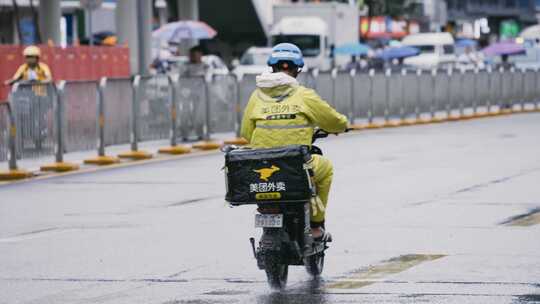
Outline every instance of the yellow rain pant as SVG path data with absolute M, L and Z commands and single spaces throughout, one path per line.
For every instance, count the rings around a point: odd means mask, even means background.
M 318 197 L 312 200 L 312 205 L 311 222 L 316 224 L 320 224 L 324 222 L 325 218 L 326 209 L 328 202 L 329 194 L 331 186 L 333 175 L 333 168 L 332 164 L 329 159 L 326 158 L 319 155 L 312 155 L 312 162 L 314 174 L 314 179 L 318 193 Z

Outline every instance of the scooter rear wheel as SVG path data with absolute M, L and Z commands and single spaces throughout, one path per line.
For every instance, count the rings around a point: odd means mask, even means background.
M 271 288 L 280 290 L 285 288 L 287 283 L 288 273 L 288 265 L 280 262 L 278 257 L 270 256 L 265 257 L 265 269 L 267 277 L 268 282 Z
M 322 274 L 324 266 L 324 252 L 322 252 L 312 255 L 311 255 L 305 258 L 305 266 L 308 273 L 313 276 L 316 277 Z

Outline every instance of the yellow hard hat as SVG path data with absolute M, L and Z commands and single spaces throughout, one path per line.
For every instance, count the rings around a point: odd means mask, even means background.
M 23 52 L 23 56 L 27 57 L 29 56 L 40 57 L 41 53 L 39 48 L 35 46 L 32 45 L 25 48 Z

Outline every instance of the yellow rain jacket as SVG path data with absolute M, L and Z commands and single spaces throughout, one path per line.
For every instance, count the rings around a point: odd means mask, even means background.
M 241 130 L 241 136 L 247 139 L 253 148 L 270 148 L 296 144 L 311 145 L 314 128 L 318 127 L 330 133 L 337 133 L 344 132 L 347 126 L 347 118 L 334 109 L 313 90 L 302 86 L 292 77 L 284 73 L 266 73 L 256 77 L 257 88 L 252 94 L 244 113 Z M 318 155 L 313 155 L 313 166 L 319 198 L 314 204 L 311 222 L 318 223 L 323 223 L 333 174 L 332 166 L 329 160 Z
M 51 72 L 49 68 L 45 63 L 39 62 L 35 68 L 30 68 L 30 66 L 25 63 L 20 66 L 14 75 L 12 79 L 17 80 L 21 80 L 28 81 L 26 80 L 46 81 L 50 81 L 52 78 Z
M 241 135 L 249 141 L 251 146 L 255 148 L 265 148 L 276 147 L 294 144 L 311 145 L 314 128 L 318 127 L 330 133 L 339 133 L 345 131 L 347 124 L 347 118 L 335 110 L 313 90 L 299 85 L 296 79 L 283 73 L 270 73 L 257 76 L 257 88 L 251 96 L 244 113 L 241 131 Z

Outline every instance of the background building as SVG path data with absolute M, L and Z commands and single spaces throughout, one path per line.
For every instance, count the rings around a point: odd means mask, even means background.
M 538 23 L 537 12 L 540 7 L 540 1 L 536 0 L 447 0 L 449 27 L 457 36 L 467 38 L 481 38 L 484 40 L 494 40 L 500 37 L 505 38 L 515 37 L 524 27 Z

